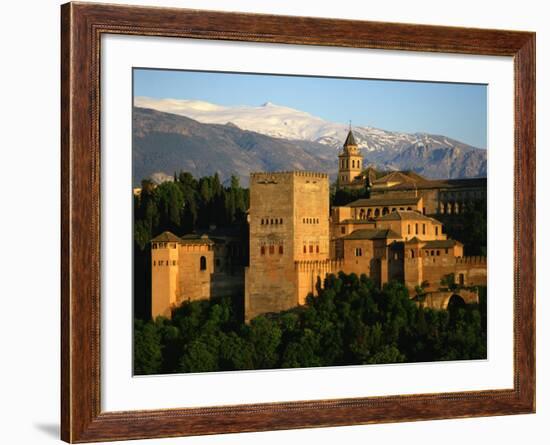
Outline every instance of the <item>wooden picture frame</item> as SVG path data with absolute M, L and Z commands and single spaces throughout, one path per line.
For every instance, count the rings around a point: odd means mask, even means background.
M 61 438 L 68 442 L 87 442 L 330 426 L 527 413 L 535 412 L 535 33 L 311 18 L 83 3 L 68 3 L 61 7 L 61 84 L 62 207 L 61 282 L 62 295 L 61 302 Z M 100 141 L 100 39 L 103 34 L 117 34 L 364 48 L 506 56 L 514 57 L 515 87 L 514 297 L 514 389 L 341 399 L 145 411 L 102 412 L 100 402 Z

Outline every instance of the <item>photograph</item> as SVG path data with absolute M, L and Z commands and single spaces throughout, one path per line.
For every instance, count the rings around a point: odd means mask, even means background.
M 479 84 L 157 69 L 133 67 L 132 174 L 133 227 L 133 375 L 144 375 L 474 360 L 487 360 L 487 85 Z

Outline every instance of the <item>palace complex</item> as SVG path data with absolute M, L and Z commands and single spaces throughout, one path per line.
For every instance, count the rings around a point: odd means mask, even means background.
M 413 299 L 421 286 L 425 305 L 446 309 L 450 297 L 457 296 L 467 302 L 477 301 L 477 293 L 472 286 L 486 285 L 486 257 L 464 257 L 462 242 L 447 238 L 442 221 L 461 213 L 469 203 L 479 201 L 486 202 L 486 179 L 430 180 L 411 172 L 393 172 L 380 177 L 371 169 L 363 169 L 363 159 L 350 129 L 340 155 L 337 187 L 350 189 L 365 188 L 367 198 L 359 199 L 344 206 L 329 208 L 329 178 L 327 174 L 304 171 L 251 173 L 250 180 L 249 232 L 247 243 L 238 234 L 213 230 L 202 234 L 190 234 L 179 237 L 167 231 L 152 240 L 152 316 L 171 316 L 172 309 L 184 301 L 210 298 L 216 296 L 244 296 L 245 317 L 247 321 L 260 314 L 282 311 L 305 303 L 307 295 L 316 294 L 327 274 L 342 272 L 368 275 L 379 287 L 393 279 L 405 283 Z M 450 291 L 440 284 L 444 277 L 454 280 L 460 290 Z

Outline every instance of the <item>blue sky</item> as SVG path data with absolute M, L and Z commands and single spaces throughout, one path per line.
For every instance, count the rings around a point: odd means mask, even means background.
M 227 106 L 242 105 L 258 106 L 266 102 L 270 102 L 304 111 L 330 121 L 344 123 L 350 121 L 357 126 L 367 125 L 387 130 L 409 132 L 425 132 L 444 135 L 480 148 L 487 148 L 487 85 L 335 78 L 290 76 L 163 70 L 134 69 L 134 95 L 147 97 L 201 100 Z

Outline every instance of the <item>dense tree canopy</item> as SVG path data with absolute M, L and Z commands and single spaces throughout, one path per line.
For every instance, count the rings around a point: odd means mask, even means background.
M 237 177 L 231 177 L 227 186 L 222 185 L 218 174 L 201 178 L 197 180 L 188 172 L 174 173 L 174 180 L 165 182 L 157 186 L 148 180 L 142 181 L 142 190 L 140 195 L 134 197 L 134 305 L 136 317 L 145 320 L 149 319 L 150 309 L 150 248 L 149 243 L 152 238 L 167 230 L 179 235 L 207 229 L 213 225 L 220 227 L 231 227 L 243 233 L 243 238 L 246 239 L 246 211 L 248 207 L 248 189 L 242 188 Z
M 480 304 L 451 306 L 448 310 L 434 310 L 421 307 L 411 300 L 405 287 L 401 283 L 392 282 L 378 290 L 366 276 L 340 274 L 328 276 L 318 296 L 309 295 L 305 305 L 280 313 L 257 316 L 248 324 L 242 323 L 240 307 L 229 298 L 189 302 L 174 310 L 172 320 L 160 317 L 153 321 L 136 323 L 135 361 L 134 366 L 136 374 L 219 371 L 228 370 L 282 368 L 450 360 L 486 358 L 486 311 L 485 288 L 480 288 Z

